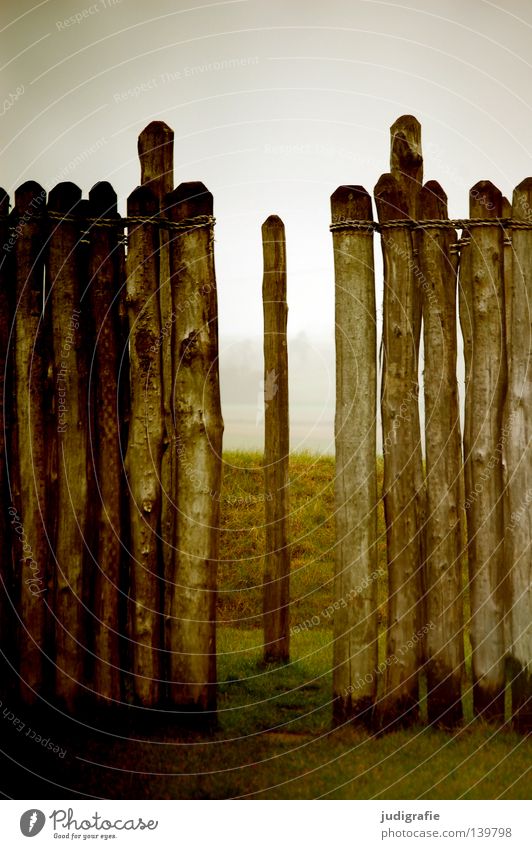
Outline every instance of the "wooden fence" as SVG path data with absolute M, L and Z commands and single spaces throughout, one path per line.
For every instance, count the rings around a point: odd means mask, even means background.
M 216 598 L 223 425 L 219 394 L 217 304 L 213 243 L 213 197 L 201 182 L 173 186 L 173 132 L 157 121 L 139 136 L 141 184 L 128 198 L 126 219 L 118 215 L 116 194 L 107 182 L 97 183 L 85 201 L 78 186 L 62 182 L 48 194 L 34 181 L 17 188 L 11 213 L 7 194 L 0 189 L 0 373 L 2 377 L 0 451 L 2 608 L 0 614 L 1 649 L 18 674 L 20 699 L 31 704 L 44 698 L 74 713 L 122 704 L 216 717 Z M 511 206 L 490 182 L 472 187 L 468 220 L 449 220 L 444 190 L 432 180 L 424 184 L 420 124 L 405 115 L 391 127 L 391 169 L 375 185 L 376 222 L 369 193 L 362 186 L 340 186 L 331 198 L 336 300 L 336 560 L 334 586 L 333 717 L 337 724 L 354 720 L 382 730 L 418 720 L 422 686 L 426 688 L 428 720 L 448 728 L 461 721 L 466 658 L 470 641 L 474 709 L 488 719 L 502 720 L 509 681 L 515 727 L 529 732 L 532 722 L 531 550 L 532 524 L 532 384 L 529 367 L 532 344 L 532 178 L 516 187 Z M 289 660 L 288 394 L 285 226 L 273 215 L 263 224 L 266 418 L 265 498 L 264 659 Z M 374 232 L 380 233 L 384 263 L 381 410 L 388 587 L 388 624 L 384 654 L 378 644 L 377 342 Z M 462 331 L 466 392 L 462 440 L 457 375 L 458 323 Z M 420 340 L 423 344 L 424 437 L 419 416 Z
M 507 680 L 511 687 L 514 726 L 528 732 L 532 725 L 532 503 L 530 446 L 532 327 L 530 304 L 532 292 L 532 179 L 516 187 L 511 205 L 490 182 L 478 182 L 470 191 L 469 219 L 449 221 L 446 194 L 436 181 L 422 182 L 421 126 L 413 116 L 403 116 L 391 127 L 391 171 L 380 178 L 374 190 L 379 223 L 373 220 L 370 197 L 361 186 L 341 186 L 331 197 L 336 283 L 337 407 L 336 415 L 337 509 L 336 600 L 345 599 L 350 587 L 359 588 L 335 621 L 334 714 L 338 722 L 350 719 L 365 721 L 382 730 L 409 724 L 418 718 L 421 682 L 425 682 L 429 722 L 451 727 L 462 719 L 462 692 L 465 686 L 465 647 L 470 640 L 474 711 L 486 719 L 503 720 Z M 383 492 L 388 566 L 388 622 L 385 654 L 378 662 L 374 580 L 377 572 L 375 508 L 378 502 L 374 483 L 376 322 L 372 244 L 373 231 L 380 231 L 384 266 L 381 406 L 384 464 Z M 462 453 L 457 375 L 457 314 L 462 330 L 465 370 L 465 409 Z M 424 463 L 419 412 L 419 357 L 423 329 Z
M 6 193 L 1 194 L 0 366 L 3 380 L 0 485 L 2 489 L 2 648 L 19 673 L 21 700 L 31 703 L 43 697 L 72 712 L 125 703 L 215 716 L 216 704 L 215 608 L 222 431 L 218 371 L 217 300 L 213 253 L 213 198 L 202 183 L 185 183 L 173 190 L 173 132 L 158 121 L 146 128 L 139 138 L 142 183 L 128 198 L 126 220 L 118 215 L 116 193 L 107 182 L 98 183 L 83 201 L 78 186 L 62 182 L 47 195 L 40 185 L 29 182 L 17 189 L 12 213 Z

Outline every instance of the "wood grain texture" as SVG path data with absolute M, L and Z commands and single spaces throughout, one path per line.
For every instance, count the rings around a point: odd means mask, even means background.
M 383 338 L 382 344 L 383 372 L 381 391 L 384 467 L 383 493 L 387 538 L 388 580 L 389 587 L 386 668 L 383 697 L 377 706 L 377 718 L 381 727 L 388 728 L 398 725 L 407 725 L 416 721 L 418 708 L 418 675 L 424 626 L 422 610 L 423 584 L 422 580 L 424 504 L 423 479 L 418 400 L 418 366 L 421 302 L 421 292 L 414 273 L 417 266 L 411 232 L 407 227 L 382 231 L 384 271 Z M 411 203 L 394 175 L 384 174 L 375 187 L 375 199 L 380 222 L 410 218 Z
M 134 701 L 146 707 L 157 705 L 162 697 L 162 652 L 163 618 L 161 589 L 162 563 L 160 540 L 161 494 L 161 460 L 163 444 L 163 399 L 161 355 L 159 346 L 161 326 L 158 292 L 159 269 L 158 258 L 159 240 L 157 226 L 148 222 L 130 225 L 128 236 L 127 277 L 127 302 L 129 318 L 130 398 L 130 420 L 126 462 L 130 507 L 130 593 L 131 599 L 130 622 Z M 156 216 L 159 211 L 159 199 L 148 187 L 139 187 L 128 197 L 128 216 Z
M 290 653 L 289 640 L 290 568 L 289 531 L 289 416 L 287 326 L 288 311 L 287 300 L 286 244 L 284 224 L 278 216 L 269 216 L 262 226 L 263 268 L 264 373 L 265 434 L 264 439 L 265 531 L 266 541 L 263 586 L 264 658 L 266 662 L 288 662 Z
M 95 339 L 91 359 L 90 405 L 91 413 L 91 459 L 95 483 L 91 508 L 94 536 L 92 574 L 94 645 L 95 659 L 92 682 L 95 695 L 117 703 L 121 696 L 119 613 L 122 549 L 122 502 L 125 496 L 120 445 L 120 413 L 118 380 L 121 352 L 119 305 L 121 278 L 117 229 L 94 226 L 89 233 L 89 299 Z M 118 218 L 116 193 L 109 183 L 99 182 L 89 192 L 91 218 Z
M 50 310 L 52 331 L 52 376 L 54 440 L 56 447 L 54 459 L 55 526 L 53 530 L 54 550 L 54 602 L 56 654 L 55 659 L 56 669 L 55 696 L 67 709 L 74 710 L 84 694 L 87 631 L 84 592 L 88 563 L 87 535 L 88 525 L 89 458 L 88 453 L 88 363 L 92 345 L 87 304 L 80 301 L 86 284 L 86 267 L 82 261 L 83 248 L 80 243 L 82 228 L 80 216 L 81 191 L 74 183 L 59 183 L 49 194 L 48 211 L 75 220 L 51 220 L 47 262 L 47 306 Z
M 468 298 L 470 302 L 472 333 L 466 397 L 466 427 L 464 433 L 464 457 L 467 465 L 465 502 L 467 515 L 471 610 L 470 633 L 473 653 L 472 658 L 474 709 L 486 719 L 500 719 L 504 717 L 505 658 L 504 619 L 504 590 L 505 580 L 502 452 L 507 439 L 502 430 L 503 404 L 507 382 L 503 257 L 504 237 L 502 227 L 476 226 L 471 228 L 468 262 L 470 277 Z M 489 181 L 481 181 L 470 190 L 470 218 L 494 218 L 501 215 L 502 194 Z
M 377 374 L 375 281 L 372 233 L 348 229 L 333 231 L 335 274 L 336 399 L 335 433 L 336 455 L 335 497 L 336 535 L 334 599 L 333 690 L 333 720 L 338 724 L 353 720 L 370 726 L 377 689 L 377 581 L 379 574 L 376 545 L 377 535 L 376 430 L 377 411 L 376 388 Z M 362 186 L 340 186 L 331 197 L 332 223 L 347 220 L 373 220 L 371 198 Z
M 218 362 L 218 315 L 212 227 L 187 227 L 185 223 L 199 216 L 213 216 L 213 197 L 202 183 L 182 183 L 166 198 L 166 208 L 173 221 L 184 225 L 183 231 L 171 232 L 170 248 L 172 299 L 175 317 L 173 346 L 174 354 L 174 427 L 175 473 L 172 492 L 177 508 L 174 567 L 170 580 L 170 612 L 167 622 L 167 646 L 170 652 L 170 702 L 183 711 L 202 712 L 206 718 L 214 719 L 216 708 L 216 584 L 219 538 L 219 501 L 221 485 L 223 423 L 220 404 Z
M 171 574 L 174 555 L 173 541 L 176 518 L 176 506 L 172 496 L 172 481 L 176 475 L 173 466 L 175 452 L 171 449 L 174 438 L 172 404 L 173 382 L 173 326 L 174 318 L 170 274 L 169 231 L 161 227 L 158 231 L 159 246 L 158 250 L 159 266 L 158 295 L 161 320 L 161 337 L 158 342 L 160 348 L 162 371 L 164 429 L 161 470 L 162 503 L 161 510 L 161 540 L 164 576 Z M 174 131 L 163 121 L 156 121 L 149 124 L 139 136 L 138 147 L 141 169 L 141 184 L 149 187 L 158 199 L 161 217 L 166 217 L 165 198 L 174 189 L 174 163 L 173 159 Z M 169 614 L 169 593 L 165 591 L 165 611 Z
M 456 241 L 456 230 L 425 227 L 418 234 L 418 250 L 421 288 L 423 299 L 426 478 L 426 516 L 425 607 L 427 620 L 435 625 L 427 633 L 426 646 L 427 701 L 429 722 L 447 726 L 456 725 L 462 718 L 461 689 L 464 659 L 463 624 L 463 594 L 461 568 L 462 543 L 461 524 L 461 488 L 460 484 L 462 461 L 457 376 L 457 334 L 456 321 L 457 271 L 451 247 Z M 418 199 L 419 218 L 445 220 L 448 216 L 446 195 L 438 183 L 430 181 L 423 187 Z
M 508 357 L 508 388 L 505 412 L 505 430 L 507 434 L 504 447 L 506 477 L 505 502 L 505 560 L 508 573 L 508 614 L 509 630 L 508 651 L 511 663 L 513 721 L 516 729 L 525 733 L 532 731 L 532 438 L 532 391 L 530 353 L 532 349 L 532 230 L 515 228 L 512 232 L 512 248 L 505 247 L 505 278 L 507 297 Z M 515 188 L 513 195 L 512 216 L 515 220 L 531 223 L 532 218 L 532 178 L 527 178 Z
M 27 182 L 15 191 L 15 214 L 18 228 L 13 251 L 16 279 L 15 290 L 16 318 L 14 332 L 14 381 L 15 403 L 12 439 L 13 452 L 10 467 L 10 480 L 12 488 L 12 505 L 17 514 L 12 517 L 13 538 L 14 586 L 18 617 L 19 668 L 22 698 L 29 703 L 36 702 L 39 694 L 46 692 L 46 682 L 44 654 L 50 647 L 49 635 L 50 625 L 47 613 L 51 590 L 49 550 L 46 535 L 47 456 L 49 451 L 45 438 L 46 426 L 46 406 L 45 401 L 48 362 L 46 330 L 43 320 L 45 226 L 42 219 L 46 208 L 46 193 L 38 183 Z
M 9 196 L 4 189 L 0 187 L 0 501 L 3 506 L 0 512 L 0 548 L 2 555 L 0 562 L 0 644 L 14 666 L 15 662 L 16 639 L 16 622 L 12 606 L 15 602 L 15 587 L 13 569 L 13 542 L 12 513 L 8 512 L 12 502 L 9 483 L 9 471 L 13 432 L 13 341 L 10 337 L 14 317 L 16 280 L 13 258 L 13 235 L 10 231 L 13 218 L 9 219 Z M 4 679 L 0 684 L 0 693 L 3 699 L 10 700 L 9 691 L 13 686 Z

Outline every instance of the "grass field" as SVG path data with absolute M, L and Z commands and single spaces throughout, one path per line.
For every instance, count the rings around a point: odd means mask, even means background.
M 301 630 L 292 637 L 292 662 L 286 666 L 263 666 L 261 648 L 261 580 L 263 541 L 262 461 L 258 454 L 231 453 L 226 455 L 223 493 L 218 642 L 219 728 L 211 735 L 177 732 L 166 722 L 146 739 L 133 742 L 96 734 L 89 735 L 81 755 L 79 737 L 71 745 L 81 756 L 71 762 L 74 784 L 86 794 L 114 798 L 338 798 L 347 799 L 530 798 L 531 742 L 506 728 L 498 728 L 473 719 L 469 684 L 464 685 L 465 723 L 461 729 L 451 734 L 421 726 L 376 737 L 354 727 L 331 729 L 331 620 L 322 615 L 317 626 Z M 333 458 L 302 455 L 291 458 L 292 625 L 298 625 L 326 608 L 332 597 L 334 527 Z M 384 653 L 386 585 L 379 582 L 380 644 Z M 382 511 L 379 520 L 379 561 L 384 564 L 385 547 Z

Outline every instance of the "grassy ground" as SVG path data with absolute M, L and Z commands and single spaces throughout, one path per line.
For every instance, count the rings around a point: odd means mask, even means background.
M 219 730 L 212 735 L 173 733 L 168 727 L 150 735 L 150 741 L 133 743 L 95 735 L 81 754 L 78 736 L 72 745 L 82 759 L 72 758 L 68 766 L 70 786 L 83 788 L 83 793 L 106 798 L 167 798 L 218 799 L 222 798 L 303 799 L 322 797 L 337 799 L 462 799 L 530 798 L 531 742 L 510 731 L 470 721 L 461 730 L 451 734 L 420 726 L 374 738 L 364 731 L 350 727 L 330 729 L 331 645 L 328 633 L 318 629 L 297 634 L 293 642 L 293 663 L 284 667 L 263 667 L 261 660 L 260 631 L 225 628 L 220 631 L 220 659 Z
M 93 733 L 81 744 L 79 734 L 72 738 L 68 759 L 69 786 L 79 788 L 84 794 L 114 798 L 330 798 L 349 799 L 528 798 L 530 789 L 531 742 L 511 732 L 473 720 L 469 684 L 464 684 L 465 727 L 452 734 L 420 726 L 375 738 L 353 726 L 331 730 L 331 620 L 321 615 L 319 625 L 297 632 L 292 639 L 292 662 L 285 667 L 264 666 L 261 657 L 261 558 L 264 544 L 261 456 L 231 453 L 225 456 L 225 481 L 223 493 L 218 642 L 219 662 L 219 729 L 211 735 L 177 732 L 167 724 L 138 742 Z M 292 624 L 296 625 L 324 610 L 332 599 L 334 524 L 333 487 L 334 459 L 301 454 L 291 460 Z M 386 587 L 384 582 L 378 584 L 382 651 L 384 638 Z M 382 510 L 379 519 L 379 560 L 384 565 L 385 546 Z
M 218 617 L 219 624 L 247 629 L 261 627 L 261 590 L 264 543 L 264 513 L 262 457 L 256 453 L 231 452 L 225 454 L 224 477 L 221 510 L 221 534 Z M 290 466 L 291 622 L 294 627 L 327 608 L 333 597 L 332 585 L 334 550 L 334 457 L 300 454 L 292 456 Z M 385 564 L 385 533 L 382 507 L 379 511 L 379 564 Z M 385 580 L 379 582 L 379 618 L 384 624 L 386 592 Z M 382 479 L 382 465 L 379 465 L 379 487 Z

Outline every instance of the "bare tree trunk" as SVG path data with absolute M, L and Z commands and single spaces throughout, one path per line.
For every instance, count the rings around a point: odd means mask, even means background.
M 506 439 L 502 431 L 502 412 L 507 380 L 503 264 L 503 231 L 500 226 L 472 226 L 469 250 L 470 278 L 468 295 L 471 305 L 472 341 L 466 400 L 466 427 L 464 435 L 464 455 L 468 468 L 466 476 L 466 500 L 470 578 L 472 659 L 474 702 L 475 711 L 486 718 L 499 719 L 504 717 L 505 659 L 504 620 L 504 538 L 502 452 Z M 502 195 L 490 182 L 479 182 L 470 191 L 470 218 L 500 218 Z M 465 318 L 461 323 L 467 325 L 469 319 Z
M 20 623 L 17 636 L 22 699 L 32 703 L 46 691 L 44 653 L 49 648 L 47 607 L 50 593 L 50 563 L 46 532 L 47 445 L 45 439 L 45 389 L 47 377 L 47 342 L 43 320 L 45 232 L 42 219 L 46 206 L 46 193 L 38 183 L 28 182 L 17 189 L 15 196 L 15 214 L 18 221 L 13 251 L 16 270 L 16 319 L 14 331 L 14 382 L 15 410 L 12 459 L 9 471 L 12 499 L 9 511 L 14 543 L 14 581 Z
M 336 508 L 336 539 L 334 601 L 333 688 L 333 719 L 338 724 L 354 719 L 369 726 L 377 689 L 377 581 L 379 572 L 377 558 L 376 407 L 376 317 L 373 236 L 373 228 L 369 225 L 366 230 L 342 227 L 342 222 L 372 220 L 371 198 L 361 186 L 340 186 L 331 197 L 335 273 L 336 339 L 336 411 L 335 424 L 336 458 L 335 494 Z
M 426 633 L 427 663 L 427 697 L 429 722 L 447 726 L 454 725 L 462 719 L 461 688 L 464 660 L 461 555 L 462 550 L 460 485 L 461 467 L 461 444 L 457 380 L 456 289 L 456 264 L 451 254 L 451 245 L 456 241 L 456 230 L 425 227 L 419 232 L 418 246 L 423 298 L 425 428 L 427 487 L 426 561 L 426 618 L 435 626 Z M 420 219 L 447 219 L 447 197 L 438 183 L 431 181 L 422 188 L 418 201 Z
M 87 417 L 88 355 L 92 348 L 92 341 L 88 335 L 89 320 L 86 306 L 82 309 L 81 300 L 87 271 L 82 266 L 80 253 L 81 223 L 79 218 L 81 190 L 72 183 L 61 183 L 50 192 L 48 205 L 51 221 L 47 266 L 47 303 L 50 307 L 53 339 L 53 382 L 57 480 L 55 550 L 54 612 L 56 619 L 56 695 L 68 710 L 73 710 L 82 694 L 82 686 L 85 681 L 85 663 L 86 629 L 84 588 L 87 564 L 88 491 L 88 422 Z
M 130 573 L 133 691 L 135 701 L 142 706 L 156 706 L 162 695 L 161 672 L 161 654 L 163 629 L 161 587 L 162 560 L 160 542 L 161 490 L 161 461 L 163 442 L 163 398 L 160 344 L 161 328 L 158 289 L 159 274 L 158 255 L 159 242 L 156 224 L 140 223 L 130 226 L 128 238 L 127 273 L 127 298 L 130 326 L 130 422 L 126 464 L 130 493 L 131 564 Z M 160 201 L 148 187 L 139 187 L 128 197 L 128 216 L 158 217 Z
M 95 484 L 94 502 L 91 506 L 95 532 L 95 539 L 92 590 L 94 594 L 95 662 L 93 681 L 95 693 L 107 700 L 118 702 L 121 696 L 119 625 L 119 603 L 122 551 L 121 503 L 124 495 L 120 446 L 120 431 L 118 377 L 120 365 L 119 284 L 118 229 L 96 226 L 90 230 L 89 277 L 91 311 L 95 334 L 95 344 L 92 361 L 93 378 L 90 396 L 92 437 L 91 442 L 91 459 L 94 470 Z M 109 183 L 101 182 L 94 186 L 89 195 L 91 217 L 105 219 L 118 218 L 116 194 Z
M 515 228 L 512 232 L 513 254 L 513 272 L 509 291 L 510 308 L 508 318 L 508 388 L 505 421 L 506 439 L 504 445 L 507 482 L 505 512 L 505 558 L 509 576 L 509 608 L 510 640 L 508 648 L 511 661 L 512 683 L 512 707 L 514 723 L 518 730 L 527 733 L 532 731 L 532 573 L 532 385 L 530 379 L 530 353 L 532 349 L 532 325 L 530 307 L 532 296 L 532 230 Z M 527 178 L 514 189 L 512 215 L 514 220 L 532 224 L 532 178 Z
M 412 238 L 409 227 L 384 228 L 382 235 L 384 274 L 383 369 L 381 396 L 384 464 L 383 494 L 387 534 L 388 578 L 389 584 L 387 651 L 384 694 L 377 707 L 379 723 L 382 727 L 410 724 L 416 720 L 418 707 L 418 675 L 421 654 L 420 644 L 426 631 L 422 626 L 422 541 L 424 510 L 423 476 L 418 401 L 418 362 L 421 297 L 414 273 L 420 269 L 414 258 Z M 411 206 L 394 176 L 385 173 L 374 188 L 379 221 L 384 225 L 391 220 L 408 220 Z
M 263 289 L 264 335 L 264 379 L 265 435 L 264 468 L 266 538 L 263 585 L 264 657 L 266 662 L 288 662 L 289 655 L 290 555 L 288 537 L 289 496 L 289 422 L 287 324 L 288 309 L 286 297 L 286 252 L 284 224 L 277 216 L 270 216 L 262 225 L 262 236 L 264 263 Z
M 202 183 L 183 183 L 168 197 L 166 203 L 169 214 L 179 229 L 173 230 L 170 245 L 174 322 L 174 395 L 175 437 L 177 466 L 173 493 L 178 509 L 175 545 L 176 551 L 171 591 L 171 615 L 168 621 L 168 646 L 170 650 L 170 696 L 172 703 L 185 711 L 209 711 L 213 717 L 216 706 L 216 583 L 219 535 L 219 504 L 221 484 L 223 424 L 219 396 L 217 304 L 213 246 L 213 198 Z

